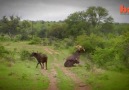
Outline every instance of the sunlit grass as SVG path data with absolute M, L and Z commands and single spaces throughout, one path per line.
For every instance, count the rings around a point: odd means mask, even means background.
M 71 78 L 65 75 L 61 70 L 62 69 L 56 68 L 57 72 L 57 77 L 59 90 L 74 90 L 74 86 L 75 88 L 74 83 Z

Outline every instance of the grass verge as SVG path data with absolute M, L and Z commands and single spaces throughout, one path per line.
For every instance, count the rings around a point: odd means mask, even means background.
M 60 69 L 56 67 L 57 73 L 57 77 L 58 83 L 57 81 L 58 85 L 57 83 L 59 90 L 74 90 L 74 82 L 70 79 L 72 78 L 70 78 L 64 74 L 61 70 L 62 69 Z
M 34 62 L 26 61 L 16 61 L 15 63 L 11 64 L 11 62 L 8 62 L 0 60 L 0 72 L 1 70 L 0 75 L 0 90 L 46 90 L 46 87 L 47 89 L 49 83 L 48 78 L 42 75 L 39 69 L 38 68 L 36 71 L 35 64 Z

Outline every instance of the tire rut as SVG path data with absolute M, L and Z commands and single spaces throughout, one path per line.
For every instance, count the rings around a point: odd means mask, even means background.
M 54 65 L 59 68 L 63 71 L 63 73 L 69 77 L 74 81 L 75 85 L 75 90 L 91 90 L 91 87 L 83 82 L 79 77 L 78 79 L 78 76 L 70 71 L 69 68 L 63 67 L 62 65 L 56 64 Z M 56 58 L 56 60 L 57 60 L 57 59 Z
M 49 81 L 49 86 L 47 90 L 58 90 L 57 84 L 57 80 L 56 77 L 57 73 L 55 69 L 53 67 L 50 71 L 50 72 L 46 70 L 42 71 L 44 70 L 41 71 L 43 75 L 47 76 L 48 77 L 50 82 Z
M 57 80 L 56 75 L 57 77 L 57 71 L 56 73 L 55 67 L 59 68 L 63 71 L 64 74 L 72 79 L 75 84 L 75 89 L 73 90 L 91 90 L 91 87 L 83 82 L 78 76 L 69 70 L 70 69 L 65 67 L 59 63 L 58 62 L 57 58 L 55 56 L 54 58 L 54 62 L 53 60 L 52 66 L 55 66 L 52 68 L 51 68 L 50 72 L 46 70 L 43 71 L 42 69 L 42 74 L 48 77 L 50 82 L 49 86 L 47 90 L 59 90 L 57 86 Z M 45 49 L 49 54 L 53 54 L 53 51 L 48 49 Z

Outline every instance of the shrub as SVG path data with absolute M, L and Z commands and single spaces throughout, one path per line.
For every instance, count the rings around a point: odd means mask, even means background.
M 100 48 L 96 48 L 96 49 L 93 55 L 92 56 L 93 59 L 95 63 L 99 65 L 99 66 L 103 66 L 108 62 L 109 62 L 113 61 L 114 57 L 115 53 L 114 55 L 114 50 L 109 48 L 103 48 L 105 49 Z
M 29 40 L 30 38 L 28 34 L 19 34 L 21 35 L 16 35 L 15 39 L 18 40 Z
M 49 39 L 48 38 L 44 38 L 43 40 L 43 44 L 44 46 L 51 45 L 51 43 Z
M 108 69 L 115 70 L 124 70 L 128 64 L 129 60 L 128 62 L 128 55 L 126 51 L 128 51 L 128 49 L 125 49 L 125 45 L 128 45 L 124 43 L 126 42 L 121 38 L 121 36 L 119 37 L 111 38 L 107 40 L 105 40 L 104 47 L 105 48 L 97 47 L 92 55 L 92 58 L 95 63 L 101 67 L 104 67 Z
M 104 47 L 104 43 L 102 38 L 94 34 L 92 34 L 89 36 L 88 36 L 84 34 L 85 35 L 81 35 L 77 37 L 76 42 L 77 44 L 82 45 L 85 49 L 87 53 L 93 53 L 96 47 L 100 47 L 103 48 Z
M 37 37 L 35 37 L 28 43 L 32 45 L 33 44 L 41 44 L 42 42 L 41 38 Z
M 28 60 L 26 59 L 30 60 L 30 52 L 25 50 L 23 50 L 20 52 L 20 56 L 21 60 Z
M 63 46 L 64 44 L 65 48 L 69 48 L 67 47 L 72 46 L 74 45 L 74 42 L 73 38 L 65 38 L 63 41 Z
M 0 57 L 5 57 L 8 53 L 9 55 L 9 51 L 5 49 L 5 47 L 0 45 Z
M 1 42 L 6 41 L 10 41 L 11 40 L 9 36 L 2 34 L 0 36 L 0 41 L 3 41 Z

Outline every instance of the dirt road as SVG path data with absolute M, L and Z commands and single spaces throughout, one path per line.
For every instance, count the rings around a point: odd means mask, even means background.
M 48 77 L 50 82 L 48 89 L 49 90 L 59 90 L 57 86 L 57 73 L 56 68 L 60 68 L 61 70 L 64 74 L 65 75 L 71 78 L 73 81 L 75 85 L 74 90 L 91 90 L 91 87 L 85 83 L 83 82 L 85 81 L 83 81 L 74 73 L 68 68 L 64 67 L 61 63 L 58 63 L 58 60 L 55 56 L 53 60 L 51 63 L 52 69 L 51 67 L 49 71 L 47 70 L 41 70 L 42 74 Z M 54 54 L 58 54 L 60 53 L 52 49 L 47 48 L 43 49 L 49 54 L 53 55 L 54 57 Z

